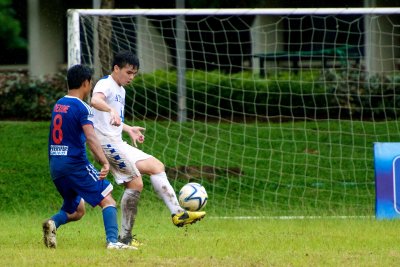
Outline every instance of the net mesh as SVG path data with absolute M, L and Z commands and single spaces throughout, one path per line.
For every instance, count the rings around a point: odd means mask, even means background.
M 125 123 L 146 126 L 146 141 L 140 148 L 163 161 L 172 184 L 177 191 L 188 181 L 201 182 L 210 194 L 207 209 L 222 214 L 252 215 L 256 213 L 281 215 L 312 214 L 372 214 L 374 205 L 373 142 L 398 141 L 398 98 L 396 90 L 399 86 L 398 59 L 400 52 L 399 17 L 389 14 L 315 15 L 311 14 L 268 16 L 242 15 L 219 15 L 185 16 L 184 40 L 177 40 L 176 16 L 98 16 L 80 15 L 81 61 L 94 67 L 98 78 L 111 72 L 110 59 L 119 50 L 128 49 L 136 53 L 141 61 L 140 73 L 127 89 Z M 183 101 L 179 96 L 177 63 L 180 52 L 186 56 L 184 73 L 185 92 Z M 188 116 L 185 122 L 176 122 L 182 107 Z

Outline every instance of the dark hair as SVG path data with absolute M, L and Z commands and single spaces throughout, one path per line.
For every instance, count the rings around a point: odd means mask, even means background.
M 93 72 L 89 67 L 79 64 L 78 64 L 69 68 L 67 73 L 67 77 L 68 89 L 78 89 L 83 83 L 85 80 L 91 81 L 93 73 Z
M 135 54 L 128 50 L 122 50 L 115 55 L 112 65 L 112 72 L 116 64 L 119 68 L 122 68 L 126 66 L 127 65 L 131 65 L 136 68 L 139 69 L 139 61 Z

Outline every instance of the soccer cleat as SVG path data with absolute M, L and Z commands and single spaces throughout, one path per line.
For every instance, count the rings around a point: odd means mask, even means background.
M 112 250 L 137 250 L 138 248 L 134 246 L 123 244 L 125 243 L 117 242 L 108 242 L 106 248 Z
M 118 241 L 127 245 L 131 245 L 135 247 L 138 247 L 143 245 L 143 243 L 139 241 L 139 240 L 135 238 L 135 235 L 134 235 L 130 237 L 121 238 L 119 235 L 118 240 Z
M 54 221 L 50 219 L 49 219 L 42 223 L 43 232 L 43 236 L 44 244 L 49 248 L 56 248 L 57 244 L 56 239 L 56 227 Z
M 172 220 L 175 226 L 176 225 L 177 227 L 181 227 L 188 224 L 192 224 L 200 220 L 205 217 L 206 213 L 203 211 L 194 212 L 190 211 L 185 211 L 180 213 L 172 215 Z
M 138 240 L 134 237 L 133 237 L 131 241 L 130 245 L 137 247 L 141 246 L 144 244 Z

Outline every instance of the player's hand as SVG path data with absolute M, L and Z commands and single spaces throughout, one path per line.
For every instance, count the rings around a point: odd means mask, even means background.
M 110 166 L 108 162 L 105 164 L 103 164 L 99 174 L 99 180 L 102 180 L 106 178 L 109 172 L 109 170 Z
M 120 126 L 121 124 L 121 119 L 118 113 L 113 110 L 113 108 L 110 112 L 110 116 L 111 116 L 110 120 L 110 124 L 114 126 Z
M 137 126 L 132 126 L 129 130 L 129 134 L 133 142 L 135 147 L 137 147 L 137 142 L 142 143 L 144 142 L 145 137 L 142 132 L 145 131 L 145 128 Z

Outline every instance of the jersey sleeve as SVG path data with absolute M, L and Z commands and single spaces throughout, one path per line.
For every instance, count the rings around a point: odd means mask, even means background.
M 93 124 L 93 111 L 91 107 L 87 104 L 85 102 L 81 101 L 80 113 L 79 117 L 80 123 L 82 126 L 88 124 L 94 125 Z
M 96 84 L 94 88 L 93 93 L 102 93 L 104 94 L 106 98 L 110 95 L 111 91 L 111 89 L 108 81 L 107 76 L 99 80 Z

